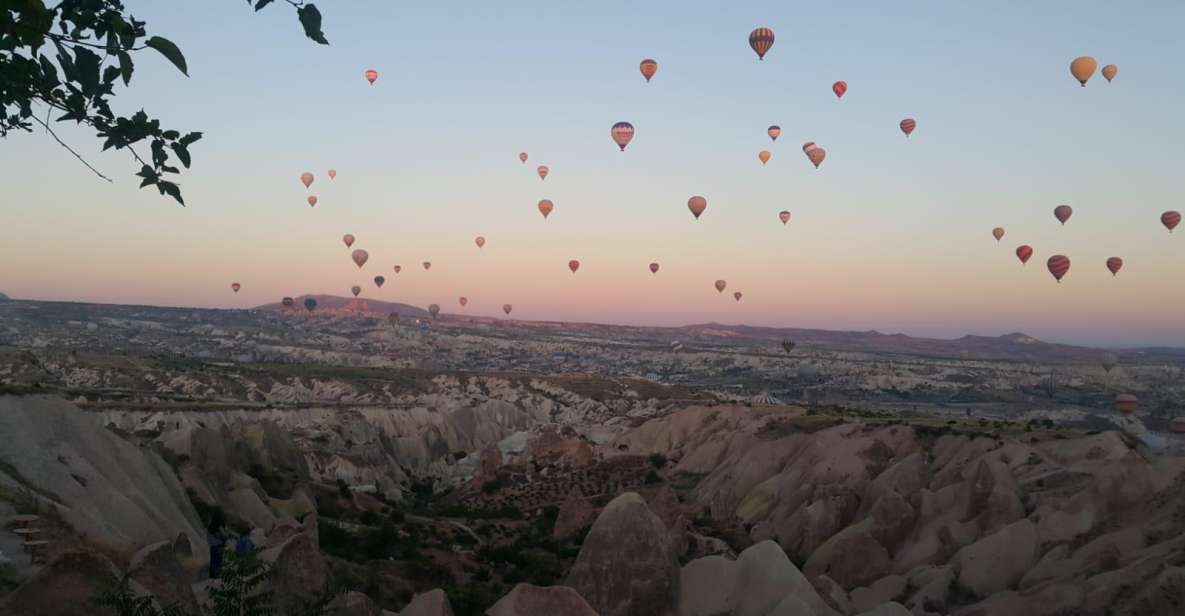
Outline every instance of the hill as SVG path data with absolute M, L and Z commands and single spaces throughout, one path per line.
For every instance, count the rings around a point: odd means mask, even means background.
M 349 298 L 330 295 L 302 295 L 294 298 L 296 307 L 303 310 L 303 303 L 305 299 L 310 297 L 317 300 L 317 312 L 356 312 L 371 313 L 382 316 L 397 312 L 402 317 L 410 317 L 421 318 L 430 316 L 426 309 L 400 303 L 369 299 Z M 286 310 L 280 301 L 255 307 L 254 310 L 269 311 L 281 311 Z

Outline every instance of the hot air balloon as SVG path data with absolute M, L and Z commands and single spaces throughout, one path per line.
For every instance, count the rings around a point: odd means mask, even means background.
M 554 206 L 552 200 L 544 199 L 538 202 L 538 209 L 545 219 L 547 218 L 553 209 Z
M 806 154 L 811 163 L 818 169 L 821 164 L 824 160 L 826 156 L 826 152 L 824 148 L 818 147 L 816 146 L 807 151 Z
M 658 69 L 658 65 L 656 61 L 652 59 L 644 59 L 640 64 L 639 68 L 641 73 L 645 78 L 646 82 L 650 82 L 651 78 L 655 75 Z
M 705 198 L 701 196 L 693 196 L 688 201 L 688 208 L 697 220 L 706 209 L 707 205 L 707 202 Z
M 345 234 L 342 239 L 347 248 L 351 247 L 355 241 L 355 236 L 351 234 Z
M 1100 366 L 1104 369 L 1105 373 L 1108 373 L 1116 367 L 1119 361 L 1117 356 L 1111 353 L 1107 353 L 1100 360 Z
M 901 121 L 899 125 L 901 130 L 901 131 L 906 135 L 907 139 L 917 126 L 916 120 L 910 118 L 906 118 Z
M 241 287 L 240 283 L 236 282 L 235 282 L 231 284 L 232 291 L 235 293 L 239 292 L 239 291 Z
M 580 262 L 577 260 L 571 260 L 567 263 L 569 268 L 573 274 L 578 270 L 580 266 Z
M 305 172 L 301 174 L 300 179 L 303 184 L 306 188 L 310 187 L 314 180 L 314 175 L 310 172 Z
M 393 271 L 397 274 L 401 272 L 401 266 L 399 265 L 394 265 L 393 267 Z
M 426 261 L 422 263 L 424 270 L 426 271 L 430 270 L 432 264 L 428 261 Z
M 475 243 L 479 249 L 483 247 L 485 247 L 484 246 L 486 242 L 485 238 L 483 236 L 479 236 L 475 238 Z
M 1001 227 L 997 227 L 992 230 L 992 234 L 997 241 L 999 241 L 1003 238 L 1005 234 L 1005 230 Z
M 619 147 L 622 152 L 625 148 L 632 139 L 635 131 L 633 125 L 628 122 L 621 121 L 614 124 L 611 128 L 611 136 L 613 140 Z
M 1118 69 L 1116 65 L 1111 64 L 1103 67 L 1101 73 L 1105 79 L 1110 83 L 1117 74 Z
M 461 307 L 465 307 L 467 305 L 468 301 L 467 297 L 461 296 L 458 301 Z
M 541 165 L 537 167 L 537 173 L 541 180 L 545 180 L 549 173 L 549 168 L 545 165 Z
M 782 223 L 787 224 L 791 217 L 791 213 L 788 211 L 782 210 L 784 211 L 779 212 L 778 216 Z
M 808 141 L 803 144 L 802 149 L 804 153 L 809 153 L 809 151 L 817 147 L 814 141 Z
M 766 164 L 771 157 L 771 153 L 767 150 L 762 150 L 764 151 L 759 152 L 758 157 L 762 164 Z
M 733 294 L 735 301 L 739 302 L 742 299 L 743 295 L 741 292 L 738 291 Z
M 510 304 L 503 304 L 502 308 L 505 314 L 508 315 L 511 313 L 512 309 L 512 305 Z
M 428 310 L 431 315 L 434 319 L 439 315 L 440 309 L 439 305 L 435 304 L 429 304 Z
M 385 282 L 385 277 L 379 275 L 375 276 L 373 280 L 377 288 L 381 288 Z
M 789 339 L 783 339 L 781 343 L 782 347 L 786 353 L 790 353 L 796 346 L 796 344 L 793 340 Z
M 1138 405 L 1138 398 L 1131 394 L 1120 394 L 1114 399 L 1115 408 L 1120 412 L 1126 415 L 1130 415 L 1136 412 Z
M 294 306 L 295 300 L 291 297 L 283 297 L 281 304 L 286 308 L 290 308 Z
M 304 300 L 303 304 L 307 311 L 312 312 L 316 307 L 318 303 L 315 298 L 309 297 Z
M 832 89 L 834 93 L 837 97 L 841 99 L 846 92 L 848 87 L 845 81 L 838 81 L 833 84 Z
M 767 28 L 762 27 L 752 31 L 749 37 L 749 43 L 752 49 L 757 53 L 759 60 L 763 60 L 765 55 L 773 45 L 775 37 L 773 31 Z
M 1021 245 L 1015 251 L 1018 258 L 1021 262 L 1023 266 L 1029 260 L 1033 253 L 1033 249 L 1027 245 Z
M 1064 225 L 1066 221 L 1070 218 L 1073 212 L 1071 207 L 1067 205 L 1059 205 L 1054 210 L 1054 216 L 1060 223 Z
M 1109 271 L 1115 276 L 1122 267 L 1123 266 L 1123 262 L 1122 258 L 1118 257 L 1111 257 L 1106 260 L 1106 265 Z
M 358 249 L 353 251 L 351 258 L 360 269 L 366 263 L 368 259 L 368 254 L 366 250 Z
M 767 133 L 771 139 L 771 140 L 775 141 L 781 133 L 781 128 L 776 125 L 772 125 L 767 128 Z
M 528 153 L 526 152 L 520 152 L 518 156 L 521 163 L 525 163 L 528 159 Z
M 1063 276 L 1067 273 L 1070 268 L 1071 263 L 1069 258 L 1063 255 L 1054 255 L 1047 260 L 1047 267 L 1049 271 L 1059 283 Z
M 1074 59 L 1070 66 L 1070 70 L 1073 77 L 1079 81 L 1082 87 L 1085 87 L 1086 83 L 1093 75 L 1097 67 L 1097 63 L 1093 57 L 1085 56 Z
M 319 199 L 315 196 L 311 195 L 309 196 L 308 196 L 306 200 L 310 207 L 314 207 L 317 203 Z
M 378 77 L 378 71 L 371 69 L 365 72 L 365 76 L 368 82 L 372 85 L 374 84 Z
M 1162 223 L 1171 233 L 1176 226 L 1181 222 L 1181 214 L 1176 211 L 1167 211 L 1162 214 L 1160 219 Z
M 360 294 L 361 290 L 360 286 L 355 285 L 351 287 L 351 293 L 356 297 Z
M 335 169 L 329 169 L 328 171 L 328 175 L 331 179 L 331 180 L 336 178 L 337 173 Z
M 727 284 L 725 280 L 716 280 L 714 284 L 717 291 L 722 293 L 725 288 Z
M 653 262 L 649 264 L 649 269 L 654 275 L 660 269 L 660 265 L 656 262 Z

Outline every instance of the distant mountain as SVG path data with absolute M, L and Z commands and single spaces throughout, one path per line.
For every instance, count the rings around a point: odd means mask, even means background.
M 0 301 L 9 300 L 10 298 L 6 295 L 4 293 L 0 293 Z
M 361 298 L 343 297 L 328 295 L 303 295 L 294 297 L 295 307 L 304 312 L 303 303 L 306 298 L 313 297 L 317 302 L 317 312 L 359 312 L 370 313 L 380 316 L 385 316 L 391 313 L 397 313 L 402 317 L 413 317 L 417 318 L 430 316 L 426 309 L 400 303 Z M 279 302 L 257 306 L 254 310 L 269 311 L 281 311 L 285 310 L 284 306 Z

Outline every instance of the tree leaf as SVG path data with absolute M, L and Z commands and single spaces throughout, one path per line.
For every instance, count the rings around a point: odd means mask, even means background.
M 180 189 L 178 185 L 172 182 L 164 181 L 158 181 L 157 185 L 162 194 L 167 194 L 171 196 L 183 206 L 185 205 L 181 195 Z
M 157 36 L 152 36 L 144 42 L 146 46 L 158 51 L 184 74 L 188 76 L 186 60 L 178 47 L 173 43 L 167 39 Z
M 83 94 L 88 96 L 95 95 L 100 82 L 100 70 L 101 58 L 91 50 L 84 47 L 76 47 L 75 52 L 75 66 L 77 70 L 77 80 L 81 86 Z
M 185 168 L 189 168 L 191 161 L 190 155 L 186 146 L 179 143 L 175 143 L 170 146 Z
M 321 29 L 322 17 L 319 11 L 314 4 L 309 4 L 298 8 L 298 17 L 303 27 L 307 37 L 316 42 L 325 45 L 329 44 L 324 35 Z
M 120 72 L 125 86 L 129 84 L 133 73 L 134 65 L 131 57 L 126 51 L 120 51 L 118 54 L 120 68 Z
M 40 55 L 39 60 L 46 83 L 52 88 L 57 87 L 60 83 L 57 73 L 57 70 L 53 63 L 44 55 Z
M 257 0 L 254 8 L 256 12 L 260 10 L 272 2 L 274 0 Z
M 184 146 L 187 146 L 197 141 L 202 138 L 203 134 L 200 132 L 191 132 L 186 135 L 179 140 L 179 143 Z

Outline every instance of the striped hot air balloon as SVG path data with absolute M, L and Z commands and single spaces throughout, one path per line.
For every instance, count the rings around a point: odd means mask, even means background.
M 291 308 L 294 306 L 295 302 L 294 298 L 290 297 L 283 297 L 281 304 L 286 308 Z
M 639 68 L 641 73 L 645 78 L 646 82 L 650 82 L 651 78 L 655 75 L 658 69 L 658 65 L 656 61 L 652 59 L 644 59 L 640 64 Z
M 538 202 L 538 209 L 545 219 L 546 219 L 552 211 L 554 207 L 553 201 L 545 199 Z
M 999 241 L 1003 238 L 1005 234 L 1005 230 L 1001 227 L 997 227 L 992 230 L 992 234 L 997 241 Z
M 1117 410 L 1125 415 L 1129 415 L 1135 413 L 1138 407 L 1138 398 L 1131 394 L 1121 394 L 1115 397 L 1114 403 Z
M 759 60 L 763 60 L 765 55 L 773 45 L 775 39 L 774 32 L 767 28 L 762 27 L 753 30 L 749 36 L 749 43 L 752 49 L 757 53 Z
M 622 121 L 615 124 L 611 127 L 611 136 L 613 140 L 619 147 L 622 152 L 625 148 L 629 144 L 633 137 L 635 130 L 633 125 L 628 122 Z
M 697 220 L 706 209 L 707 205 L 707 202 L 705 198 L 701 196 L 693 196 L 688 201 L 688 208 Z
M 917 121 L 911 118 L 906 118 L 901 121 L 899 125 L 901 130 L 905 135 L 908 138 L 915 129 L 917 125 Z
M 1023 265 L 1030 259 L 1033 253 L 1033 249 L 1027 245 L 1020 245 L 1016 250 L 1016 255 Z
M 1160 219 L 1162 223 L 1169 231 L 1171 233 L 1176 226 L 1181 222 L 1181 214 L 1176 211 L 1167 211 L 1162 214 Z
M 1063 225 L 1072 215 L 1073 211 L 1071 207 L 1067 205 L 1060 205 L 1054 208 L 1054 217 Z
M 658 273 L 657 272 L 660 268 L 660 264 L 656 262 L 653 262 L 649 264 L 649 269 L 652 274 Z
M 784 225 L 787 224 L 791 217 L 791 213 L 785 210 L 780 212 L 778 216 L 781 221 Z
M 781 128 L 777 125 L 772 125 L 767 128 L 767 133 L 771 140 L 775 141 L 781 133 Z
M 1106 260 L 1106 265 L 1109 271 L 1115 276 L 1122 267 L 1123 265 L 1123 259 L 1119 257 L 1111 257 Z
M 833 84 L 832 89 L 837 98 L 842 99 L 848 88 L 848 87 L 845 81 L 837 81 Z
M 1069 271 L 1071 263 L 1069 258 L 1063 255 L 1054 255 L 1049 258 L 1047 262 L 1047 267 L 1049 271 L 1058 282 L 1063 278 L 1065 274 Z
M 726 281 L 721 279 L 715 281 L 714 285 L 717 291 L 721 293 L 723 292 L 727 285 Z

